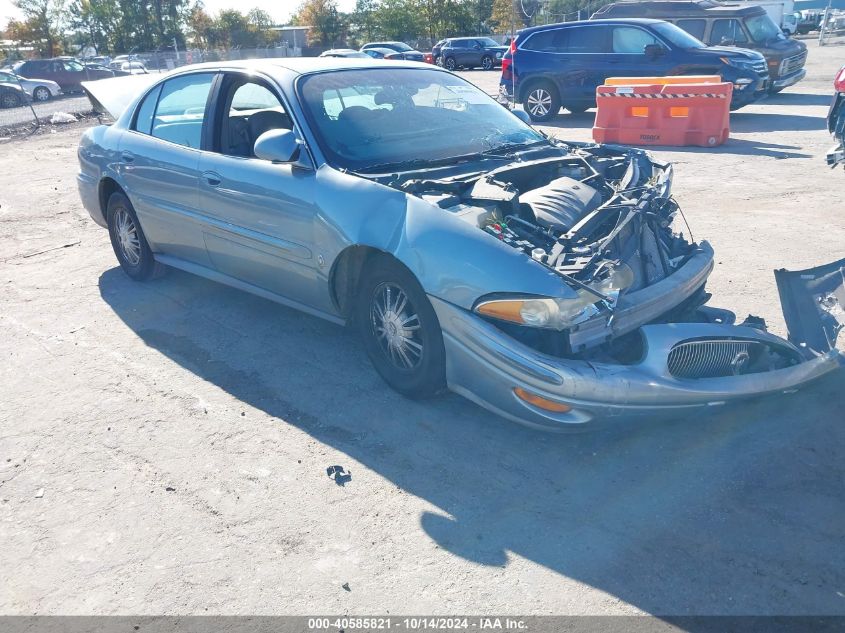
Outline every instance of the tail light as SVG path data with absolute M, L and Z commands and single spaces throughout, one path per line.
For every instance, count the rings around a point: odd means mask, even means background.
M 502 70 L 502 78 L 506 80 L 513 80 L 513 62 L 516 50 L 515 37 L 511 42 L 508 50 L 503 57 L 501 66 Z
M 840 92 L 845 93 L 845 65 L 840 70 L 834 82 L 834 89 Z

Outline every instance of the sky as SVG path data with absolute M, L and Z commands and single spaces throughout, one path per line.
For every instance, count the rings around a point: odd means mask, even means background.
M 301 0 L 203 0 L 207 11 L 214 14 L 224 9 L 235 8 L 245 13 L 253 7 L 261 8 L 271 15 L 275 22 L 285 24 L 301 3 Z M 1 29 L 10 18 L 20 18 L 20 13 L 12 3 L 12 0 L 0 0 L 0 27 Z M 338 0 L 338 7 L 343 12 L 351 11 L 354 7 L 356 0 Z

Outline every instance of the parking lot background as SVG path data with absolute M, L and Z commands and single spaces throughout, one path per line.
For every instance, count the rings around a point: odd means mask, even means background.
M 372 369 L 353 332 L 176 270 L 156 282 L 133 284 L 118 268 L 106 233 L 89 219 L 76 194 L 76 147 L 83 125 L 0 145 L 0 542 L 0 613 L 30 614 L 552 613 L 557 614 L 845 614 L 842 372 L 792 396 L 764 399 L 727 411 L 604 428 L 580 435 L 549 436 L 508 423 L 453 395 L 414 403 L 389 390 Z M 826 168 L 823 153 L 833 144 L 824 124 L 835 72 L 844 61 L 845 48 L 817 48 L 811 41 L 807 79 L 777 96 L 731 115 L 732 140 L 720 149 L 658 148 L 654 153 L 675 163 L 675 191 L 696 239 L 708 238 L 716 250 L 716 266 L 708 287 L 715 305 L 763 316 L 777 333 L 785 333 L 771 270 L 805 268 L 845 257 L 844 173 Z M 593 114 L 562 115 L 541 129 L 565 139 L 589 140 Z M 470 72 L 462 75 L 495 93 L 499 73 Z M 352 476 L 341 486 L 326 474 L 336 464 Z

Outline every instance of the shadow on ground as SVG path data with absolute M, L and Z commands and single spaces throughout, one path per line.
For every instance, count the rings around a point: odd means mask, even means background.
M 845 434 L 842 418 L 843 375 L 839 373 L 794 396 L 763 400 L 711 416 L 642 423 L 575 435 L 558 436 L 535 432 L 501 420 L 452 394 L 426 402 L 411 402 L 390 391 L 371 369 L 357 340 L 348 330 L 178 271 L 150 284 L 133 284 L 116 268 L 103 273 L 99 281 L 101 295 L 125 324 L 151 348 L 245 403 L 302 430 L 360 462 L 405 491 L 439 508 L 420 517 L 421 528 L 446 551 L 484 566 L 507 566 L 511 556 L 520 556 L 656 614 L 696 614 L 845 613 L 845 548 L 841 547 L 845 466 L 840 454 Z

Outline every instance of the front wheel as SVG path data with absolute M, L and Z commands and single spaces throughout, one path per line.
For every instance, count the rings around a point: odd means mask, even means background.
M 45 102 L 49 100 L 51 96 L 49 91 L 46 87 L 41 86 L 36 88 L 33 92 L 33 96 L 36 101 L 41 102 Z
M 455 59 L 451 57 L 449 57 L 444 60 L 444 66 L 447 70 L 452 71 L 454 71 L 457 67 L 457 65 Z
M 494 66 L 494 62 L 492 57 L 488 56 L 484 56 L 481 61 L 482 69 L 487 71 L 492 70 Z
M 529 89 L 525 97 L 524 104 L 524 108 L 528 113 L 532 121 L 539 122 L 547 121 L 557 115 L 560 109 L 560 101 L 556 90 L 550 85 L 546 83 L 541 83 L 533 86 Z
M 377 372 L 396 391 L 408 397 L 419 398 L 433 395 L 445 386 L 445 352 L 439 321 L 424 291 L 412 274 L 398 263 L 385 256 L 374 261 L 367 269 L 361 282 L 358 302 L 356 306 L 356 321 L 367 353 Z
M 13 92 L 4 92 L 0 97 L 0 107 L 5 108 L 13 108 L 23 104 L 23 101 L 20 96 Z

